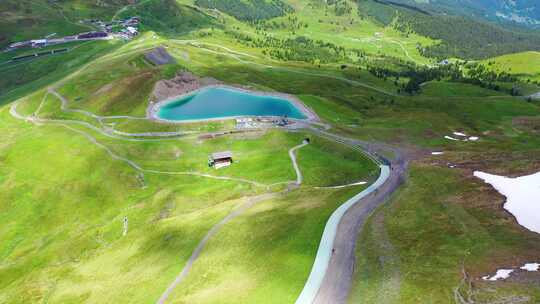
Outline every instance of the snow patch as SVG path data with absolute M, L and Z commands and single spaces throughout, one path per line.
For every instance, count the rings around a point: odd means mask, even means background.
M 482 277 L 483 280 L 492 281 L 496 281 L 500 279 L 502 279 L 503 280 L 508 278 L 513 271 L 514 273 L 514 269 L 501 269 L 497 270 L 496 274 L 492 276 L 486 276 Z
M 465 142 L 472 141 L 478 141 L 480 138 L 476 136 L 470 136 L 470 137 L 463 133 L 457 132 L 453 132 L 453 135 L 459 137 L 459 138 L 454 137 L 450 136 L 444 136 L 444 138 L 449 140 L 456 141 L 461 141 Z
M 517 268 L 514 268 L 510 269 L 501 269 L 497 270 L 496 274 L 492 276 L 488 275 L 482 277 L 483 280 L 490 281 L 496 281 L 500 279 L 504 280 L 508 278 L 514 271 L 518 270 Z M 540 263 L 527 263 L 518 269 L 530 272 L 536 272 L 540 270 Z
M 459 139 L 454 138 L 450 136 L 446 136 L 443 138 L 454 141 L 459 141 Z
M 445 153 L 443 152 L 431 152 L 432 155 L 442 155 Z
M 540 270 L 540 263 L 528 263 L 521 267 L 520 268 L 520 269 L 525 270 L 531 272 L 536 272 Z
M 519 224 L 533 232 L 540 233 L 540 172 L 532 175 L 514 178 L 510 178 L 502 176 L 493 175 L 477 171 L 473 175 L 479 178 L 490 184 L 499 192 L 507 198 L 507 200 L 504 205 L 505 209 L 515 216 Z

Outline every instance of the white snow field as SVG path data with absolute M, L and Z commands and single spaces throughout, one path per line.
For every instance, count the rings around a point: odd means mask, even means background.
M 531 175 L 515 178 L 511 178 L 489 174 L 477 171 L 473 175 L 479 178 L 490 184 L 499 192 L 507 198 L 504 208 L 515 216 L 519 224 L 528 229 L 540 234 L 540 172 Z
M 465 142 L 472 141 L 478 141 L 480 138 L 477 136 L 472 136 L 468 137 L 466 134 L 457 132 L 453 132 L 453 136 L 454 135 L 461 138 L 458 138 L 446 135 L 444 138 L 453 141 L 461 141 Z
M 528 263 L 526 264 L 519 269 L 525 270 L 531 272 L 536 272 L 540 270 L 540 263 Z
M 515 269 L 500 269 L 498 270 L 497 270 L 496 274 L 492 276 L 486 276 L 482 277 L 483 280 L 494 281 L 496 281 L 500 279 L 507 279 L 514 270 Z
M 490 281 L 496 281 L 501 279 L 502 280 L 509 278 L 512 273 L 518 269 L 512 268 L 514 269 L 499 269 L 497 270 L 495 275 L 492 276 L 488 275 L 482 277 L 483 280 Z M 522 270 L 530 272 L 536 272 L 540 270 L 540 263 L 527 263 L 520 267 L 519 269 Z

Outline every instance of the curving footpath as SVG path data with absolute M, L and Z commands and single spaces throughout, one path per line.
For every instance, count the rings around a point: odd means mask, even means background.
M 263 201 L 267 201 L 278 194 L 272 193 L 268 193 L 259 196 L 248 198 L 246 202 L 236 209 L 235 209 L 219 222 L 211 228 L 202 240 L 201 240 L 181 271 L 174 280 L 159 298 L 156 304 L 164 304 L 176 287 L 183 281 L 190 271 L 194 263 L 198 258 L 208 242 L 223 226 L 240 215 L 245 211 L 249 209 L 258 203 Z
M 390 165 L 381 165 L 381 174 L 375 183 L 340 206 L 332 215 L 326 224 L 313 267 L 307 282 L 296 302 L 297 304 L 312 303 L 344 303 L 349 293 L 355 261 L 355 253 L 356 240 L 359 230 L 373 210 L 384 203 L 387 197 L 396 190 L 401 182 L 407 167 L 407 162 L 402 160 L 398 151 L 394 151 L 398 155 L 397 160 Z M 258 186 L 266 186 L 256 182 L 225 177 L 219 177 L 193 172 L 167 172 L 142 168 L 137 164 L 127 159 L 118 156 L 103 145 L 99 144 L 93 137 L 85 132 L 69 127 L 65 123 L 78 124 L 98 132 L 106 137 L 127 141 L 158 141 L 163 139 L 151 139 L 129 138 L 134 135 L 138 136 L 142 134 L 113 134 L 84 121 L 43 119 L 36 117 L 42 105 L 41 103 L 34 117 L 24 117 L 16 112 L 16 103 L 10 108 L 10 113 L 13 117 L 36 123 L 55 123 L 84 135 L 108 152 L 112 158 L 126 162 L 141 174 L 148 173 L 175 175 L 195 175 L 208 178 L 232 180 L 249 183 Z M 356 150 L 365 154 L 377 163 L 381 163 L 376 153 L 370 152 L 372 147 L 368 144 L 332 134 L 309 125 L 308 129 L 319 135 L 340 143 L 347 145 Z M 372 89 L 385 94 L 392 95 L 392 93 L 352 80 L 333 75 L 319 74 L 266 65 L 244 60 L 239 57 L 242 53 L 230 54 L 230 50 L 226 50 L 228 55 L 243 63 L 260 65 L 269 68 L 282 69 L 296 73 L 336 79 L 355 85 Z M 103 128 L 103 120 L 111 118 L 140 119 L 146 118 L 127 116 L 101 116 L 82 110 L 68 108 L 68 101 L 54 89 L 71 77 L 67 77 L 54 87 L 48 87 L 47 94 L 55 95 L 61 102 L 61 110 L 68 112 L 76 112 L 96 119 Z M 298 187 L 302 182 L 302 176 L 297 164 L 294 152 L 305 145 L 300 145 L 288 151 L 297 175 L 297 180 L 291 183 Z M 71 76 L 72 77 L 91 65 L 89 63 Z M 164 138 L 180 134 L 166 133 Z M 232 218 L 227 218 L 225 222 L 216 226 L 221 226 Z M 164 299 L 160 299 L 160 304 L 167 298 L 168 292 Z M 179 274 L 180 281 L 185 275 Z M 194 252 L 196 258 L 200 252 Z M 210 230 L 208 238 L 213 234 Z M 172 283 L 175 287 L 179 282 Z M 388 150 L 388 146 L 381 149 Z M 190 265 L 186 265 L 189 271 Z
M 326 225 L 311 273 L 305 286 L 297 300 L 296 304 L 327 303 L 344 303 L 349 293 L 355 261 L 355 251 L 356 239 L 360 228 L 372 211 L 383 203 L 386 199 L 399 185 L 406 170 L 407 162 L 403 160 L 398 150 L 392 151 L 399 157 L 389 165 L 381 165 L 381 174 L 375 183 L 340 206 L 332 215 Z M 91 142 L 105 150 L 114 159 L 125 162 L 141 174 L 148 173 L 172 175 L 191 175 L 216 179 L 231 180 L 248 183 L 258 186 L 271 187 L 256 182 L 242 179 L 209 175 L 196 172 L 170 172 L 147 169 L 130 160 L 117 155 L 86 132 L 70 127 L 67 123 L 77 124 L 91 129 L 103 135 L 117 139 L 132 141 L 154 141 L 150 139 L 130 139 L 112 135 L 93 125 L 83 121 L 42 119 L 37 116 L 42 105 L 30 116 L 22 116 L 16 111 L 18 102 L 14 102 L 10 108 L 11 117 L 33 123 L 50 123 L 62 126 L 87 137 Z M 163 304 L 172 291 L 185 277 L 205 246 L 207 241 L 224 225 L 258 202 L 268 199 L 270 197 L 262 196 L 253 198 L 236 210 L 235 210 L 210 230 L 193 253 L 182 271 L 157 302 Z M 320 136 L 348 146 L 357 151 L 363 153 L 380 165 L 380 158 L 374 150 L 393 150 L 388 147 L 381 145 L 376 146 L 330 133 L 308 124 L 305 128 Z M 297 177 L 296 181 L 282 182 L 290 185 L 301 186 L 303 178 L 296 160 L 295 152 L 308 144 L 304 143 L 290 149 L 289 152 Z M 62 101 L 62 110 L 66 110 L 66 102 L 51 88 L 47 93 L 54 95 Z M 94 117 L 100 119 L 104 117 Z
M 106 153 L 110 155 L 112 159 L 124 162 L 138 172 L 144 177 L 145 173 L 153 174 L 172 175 L 183 175 L 196 176 L 210 179 L 232 181 L 250 184 L 258 187 L 267 188 L 281 184 L 296 183 L 292 181 L 288 181 L 272 184 L 264 184 L 247 179 L 223 176 L 218 176 L 192 171 L 164 171 L 145 168 L 134 161 L 116 154 L 109 148 L 105 145 L 101 143 L 93 136 L 88 133 L 70 126 L 67 124 L 74 124 L 86 127 L 103 135 L 111 138 L 132 141 L 160 141 L 160 139 L 155 140 L 151 139 L 128 139 L 112 136 L 101 129 L 93 125 L 83 121 L 54 119 L 43 119 L 36 116 L 24 116 L 17 112 L 18 102 L 14 102 L 11 106 L 9 112 L 13 118 L 36 124 L 48 124 L 57 125 L 63 127 L 79 134 L 87 138 L 93 144 L 106 151 Z M 294 158 L 292 162 L 297 162 Z
M 407 162 L 401 159 L 399 151 L 381 145 L 375 146 L 363 142 L 333 134 L 309 124 L 302 126 L 320 136 L 348 146 L 357 151 L 363 153 L 380 165 L 380 158 L 374 150 L 392 150 L 398 157 L 390 166 L 381 164 L 381 174 L 376 182 L 368 188 L 346 202 L 333 213 L 326 225 L 311 273 L 305 286 L 297 300 L 296 304 L 313 303 L 344 303 L 349 293 L 355 261 L 355 250 L 356 240 L 359 230 L 373 210 L 382 204 L 390 194 L 397 189 L 406 170 Z M 66 124 L 71 123 L 91 129 L 111 138 L 130 141 L 154 141 L 155 139 L 126 138 L 110 134 L 91 124 L 83 121 L 69 120 L 41 119 L 38 115 L 44 101 L 40 105 L 33 115 L 27 116 L 20 115 L 17 111 L 18 102 L 13 103 L 9 112 L 14 118 L 38 124 L 43 123 L 57 124 L 87 137 L 92 143 L 102 148 L 114 159 L 125 162 L 141 174 L 148 173 L 171 175 L 191 175 L 215 179 L 232 180 L 267 188 L 274 185 L 264 185 L 253 181 L 236 178 L 216 176 L 195 172 L 171 172 L 147 169 L 128 159 L 117 155 L 86 132 L 73 128 Z M 157 303 L 163 303 L 175 286 L 179 284 L 187 274 L 208 240 L 225 224 L 259 201 L 266 200 L 264 196 L 260 198 L 254 198 L 233 212 L 214 227 L 201 242 L 183 270 L 165 292 Z M 283 182 L 275 184 L 288 184 L 296 186 L 301 186 L 303 178 L 297 163 L 295 152 L 308 144 L 304 143 L 290 149 L 289 152 L 297 177 L 296 181 Z M 47 94 L 55 95 L 62 103 L 62 110 L 66 111 L 67 101 L 53 89 L 49 89 Z M 93 118 L 100 119 L 108 118 L 90 114 Z
M 289 150 L 289 156 L 292 162 L 294 170 L 295 170 L 297 177 L 295 184 L 298 186 L 302 185 L 303 180 L 303 176 L 299 167 L 296 156 L 295 152 L 308 144 L 309 143 L 306 142 L 294 147 Z
M 376 146 L 332 134 L 309 125 L 307 127 L 316 134 L 346 145 L 366 155 L 379 164 L 381 159 L 374 150 L 392 150 L 397 156 L 391 164 L 380 165 L 381 174 L 375 183 L 343 204 L 332 214 L 325 227 L 313 267 L 307 282 L 296 302 L 297 304 L 326 303 L 345 303 L 351 286 L 355 260 L 356 241 L 359 231 L 369 215 L 378 207 L 383 204 L 402 182 L 409 162 L 402 157 L 399 151 L 382 145 Z M 37 117 L 45 99 L 45 96 L 34 116 L 23 116 L 16 112 L 17 101 L 10 109 L 10 114 L 15 118 L 36 123 L 50 123 L 57 124 L 85 136 L 96 145 L 106 150 L 113 159 L 123 161 L 141 173 L 177 175 L 191 175 L 216 179 L 233 180 L 268 187 L 273 185 L 263 185 L 253 181 L 210 175 L 194 172 L 172 172 L 144 169 L 134 162 L 115 154 L 89 134 L 80 130 L 70 127 L 66 123 L 81 125 L 110 138 L 127 141 L 159 141 L 164 139 L 150 139 L 128 138 L 123 136 L 148 136 L 167 137 L 186 134 L 167 132 L 162 134 L 150 133 L 137 134 L 121 133 L 117 131 L 108 132 L 87 122 L 74 120 L 41 119 Z M 180 283 L 187 274 L 208 240 L 224 225 L 258 202 L 272 198 L 272 193 L 252 198 L 230 214 L 211 229 L 195 250 L 182 271 L 157 302 L 163 304 L 176 285 Z M 280 69 L 289 72 L 339 80 L 349 84 L 366 88 L 394 97 L 393 93 L 353 80 L 333 75 L 315 73 L 283 67 L 266 65 L 242 59 L 238 56 L 254 57 L 222 47 L 228 53 L 218 52 L 197 45 L 197 41 L 186 40 L 174 42 L 193 45 L 207 51 L 231 57 L 242 63 L 261 66 L 272 69 Z M 61 101 L 61 110 L 68 112 L 76 112 L 95 119 L 103 126 L 103 120 L 117 118 L 142 120 L 147 118 L 127 116 L 101 116 L 82 110 L 68 108 L 68 101 L 54 89 L 93 64 L 89 63 L 47 90 L 47 94 L 52 94 Z M 297 164 L 294 152 L 306 144 L 293 147 L 289 152 L 297 177 L 296 182 L 282 182 L 299 186 L 302 182 L 302 176 Z M 106 60 L 142 50 L 136 49 L 117 55 L 106 55 L 100 58 Z
M 164 304 L 174 290 L 186 277 L 193 266 L 194 263 L 200 255 L 208 242 L 221 228 L 223 226 L 240 215 L 245 211 L 249 209 L 258 203 L 275 197 L 280 193 L 268 193 L 253 197 L 248 198 L 246 203 L 243 204 L 238 208 L 234 210 L 223 219 L 211 228 L 205 236 L 199 243 L 182 270 L 157 301 L 156 304 Z M 304 143 L 301 144 L 290 149 L 289 154 L 294 168 L 298 179 L 294 182 L 290 182 L 297 186 L 301 185 L 303 180 L 301 172 L 297 163 L 295 152 L 309 143 Z

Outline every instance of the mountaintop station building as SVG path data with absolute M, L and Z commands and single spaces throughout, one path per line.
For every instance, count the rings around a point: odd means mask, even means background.
M 229 166 L 233 163 L 232 152 L 230 151 L 222 151 L 224 152 L 219 152 L 211 154 L 209 158 L 209 162 L 208 163 L 210 167 L 215 167 L 213 168 L 217 169 Z

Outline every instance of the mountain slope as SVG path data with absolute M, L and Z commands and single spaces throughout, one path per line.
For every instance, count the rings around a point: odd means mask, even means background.
M 437 12 L 455 14 L 480 18 L 485 18 L 494 21 L 508 22 L 531 27 L 540 27 L 540 2 L 533 0 L 433 0 L 429 1 L 413 0 L 392 0 L 392 2 L 408 4 L 420 8 Z
M 204 8 L 217 9 L 243 21 L 255 21 L 269 19 L 282 16 L 293 10 L 290 6 L 279 0 L 273 0 L 269 1 L 265 0 L 229 0 L 225 1 L 221 0 L 196 0 L 195 4 Z
M 456 57 L 466 59 L 482 59 L 512 53 L 526 51 L 540 51 L 540 34 L 531 30 L 517 29 L 510 27 L 504 27 L 472 17 L 446 14 L 439 6 L 430 3 L 421 5 L 413 1 L 403 0 L 397 1 L 375 0 L 359 0 L 360 13 L 371 17 L 386 25 L 390 25 L 406 33 L 416 33 L 441 42 L 438 44 L 422 48 L 422 54 L 429 57 L 435 57 L 441 59 L 451 57 Z
M 176 35 L 198 29 L 208 27 L 215 26 L 215 21 L 207 15 L 200 12 L 195 8 L 183 5 L 174 0 L 149 0 L 136 5 L 131 6 L 124 10 L 120 16 L 124 17 L 137 16 L 141 17 L 141 29 L 154 31 L 160 34 L 171 35 Z

